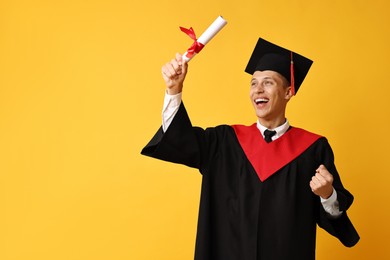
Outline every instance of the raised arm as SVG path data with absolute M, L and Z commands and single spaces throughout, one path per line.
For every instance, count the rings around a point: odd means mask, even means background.
M 188 63 L 184 61 L 181 54 L 177 53 L 175 58 L 173 59 L 162 67 L 162 75 L 166 85 L 167 91 L 168 94 L 173 95 L 177 94 L 182 92 L 183 87 L 183 83 L 186 76 L 188 67 Z
M 176 57 L 162 67 L 162 75 L 166 85 L 166 91 L 164 100 L 164 104 L 162 112 L 162 130 L 165 132 L 171 123 L 177 112 L 181 103 L 181 94 L 183 87 L 183 83 L 186 76 L 188 67 L 188 63 L 184 61 L 181 54 L 177 53 Z

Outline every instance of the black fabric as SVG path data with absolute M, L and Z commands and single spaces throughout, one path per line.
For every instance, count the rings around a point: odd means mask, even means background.
M 284 76 L 289 83 L 291 83 L 291 72 L 290 68 L 291 62 L 293 62 L 295 87 L 295 92 L 297 92 L 304 80 L 313 62 L 313 61 L 297 53 L 284 48 L 266 40 L 261 38 L 259 38 L 254 49 L 246 67 L 244 71 L 252 75 L 255 71 L 259 71 L 270 70 L 277 72 Z
M 192 127 L 183 103 L 165 134 L 160 128 L 141 153 L 148 156 L 197 168 L 202 173 L 202 183 L 195 254 L 195 260 L 315 260 L 316 223 L 347 246 L 352 246 L 358 242 L 359 236 L 345 212 L 352 203 L 353 197 L 343 186 L 335 166 L 332 150 L 325 138 L 319 139 L 296 159 L 264 182 L 260 181 L 256 173 L 240 147 L 232 127 L 225 125 L 204 129 Z M 309 186 L 310 179 L 322 162 L 334 176 L 334 187 L 337 192 L 340 209 L 345 211 L 339 219 L 329 218 L 322 206 L 319 197 L 313 194 Z
M 275 71 L 279 73 L 291 84 L 291 68 L 290 70 L 291 61 L 290 57 L 285 55 L 285 56 L 274 53 L 266 53 L 265 55 L 260 58 L 256 66 L 254 71 L 261 71 L 270 70 Z
M 276 133 L 276 131 L 272 131 L 267 129 L 264 132 L 264 138 L 267 143 L 268 143 L 272 142 L 272 138 Z

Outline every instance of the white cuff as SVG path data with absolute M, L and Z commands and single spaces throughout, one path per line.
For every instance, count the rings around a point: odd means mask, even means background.
M 182 98 L 182 92 L 179 93 L 174 95 L 171 95 L 165 92 L 164 103 L 162 113 L 162 127 L 164 132 L 167 130 L 178 110 L 180 106 Z
M 322 199 L 324 198 L 320 197 L 322 205 L 325 211 L 333 217 L 337 217 L 341 215 L 342 213 L 343 212 L 339 210 L 339 204 L 337 200 L 337 193 L 333 187 L 333 192 L 331 196 L 327 199 Z

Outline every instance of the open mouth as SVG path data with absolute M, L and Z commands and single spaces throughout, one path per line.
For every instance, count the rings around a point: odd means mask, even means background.
M 259 99 L 255 99 L 255 102 L 258 106 L 260 104 L 264 104 L 269 102 L 269 99 L 265 98 L 257 98 Z

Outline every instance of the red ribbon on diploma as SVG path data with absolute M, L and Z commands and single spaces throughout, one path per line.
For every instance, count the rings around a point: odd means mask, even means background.
M 188 29 L 181 27 L 180 26 L 180 30 L 185 33 L 192 39 L 194 40 L 193 44 L 191 46 L 187 51 L 187 55 L 186 56 L 191 59 L 195 53 L 199 53 L 203 48 L 205 45 L 197 41 L 196 35 L 192 27 L 191 27 Z

